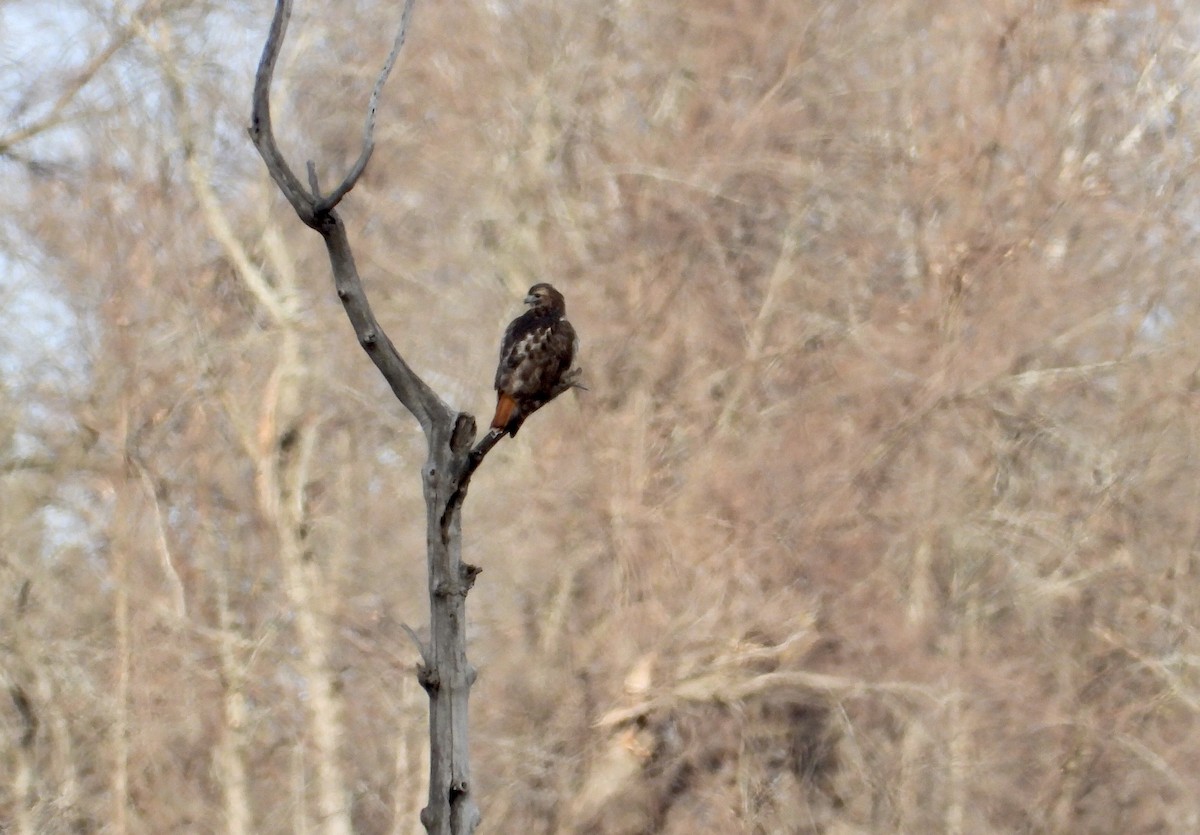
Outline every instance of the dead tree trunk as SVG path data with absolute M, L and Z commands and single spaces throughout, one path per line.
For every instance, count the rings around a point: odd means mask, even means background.
M 432 625 L 428 646 L 417 642 L 423 659 L 418 676 L 430 699 L 430 779 L 428 804 L 420 816 L 430 835 L 466 835 L 474 831 L 480 817 L 470 778 L 468 739 L 468 696 L 476 673 L 465 658 L 466 598 L 479 569 L 461 561 L 461 508 L 470 476 L 496 439 L 488 435 L 474 451 L 475 419 L 450 407 L 407 365 L 374 316 L 356 269 L 347 233 L 335 207 L 362 175 L 372 151 L 375 114 L 379 94 L 403 43 L 413 1 L 407 0 L 393 49 L 378 78 L 369 103 L 360 156 L 346 178 L 327 197 L 321 194 L 313 165 L 309 163 L 307 188 L 298 178 L 280 153 L 272 130 L 269 105 L 270 83 L 291 12 L 291 0 L 277 0 L 274 17 L 256 76 L 250 134 L 269 171 L 301 220 L 321 235 L 328 250 L 336 290 L 359 341 L 399 399 L 418 421 L 428 441 L 428 457 L 422 471 L 426 507 L 429 585 Z
M 336 291 L 361 345 L 400 401 L 417 419 L 428 442 L 428 456 L 422 471 L 427 517 L 428 580 L 432 621 L 428 646 L 409 630 L 423 658 L 417 675 L 430 700 L 430 779 L 428 804 L 420 816 L 430 835 L 470 835 L 479 823 L 480 814 L 473 795 L 470 775 L 468 737 L 468 697 L 476 672 L 466 659 L 466 598 L 480 569 L 461 560 L 461 510 L 471 475 L 504 433 L 491 430 L 472 448 L 477 428 L 473 417 L 450 407 L 407 365 L 374 316 L 359 278 L 346 231 L 335 209 L 365 170 L 373 149 L 373 130 L 379 96 L 404 41 L 414 0 L 406 0 L 395 42 L 371 93 L 360 156 L 343 181 L 327 197 L 321 194 L 313 164 L 309 162 L 307 187 L 299 180 L 280 152 L 272 131 L 269 103 L 270 84 L 291 13 L 291 0 L 279 0 L 256 76 L 250 134 L 271 175 L 302 221 L 323 236 L 331 263 Z M 578 384 L 579 369 L 572 369 L 558 384 L 541 406 Z

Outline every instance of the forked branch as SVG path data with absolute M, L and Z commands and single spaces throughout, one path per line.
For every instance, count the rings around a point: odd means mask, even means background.
M 337 204 L 355 185 L 365 169 L 373 149 L 373 133 L 378 100 L 405 38 L 414 0 L 407 0 L 392 50 L 374 85 L 363 130 L 362 151 L 359 158 L 343 180 L 328 196 L 321 197 L 310 166 L 310 187 L 306 187 L 285 159 L 274 135 L 270 112 L 270 87 L 291 14 L 293 0 L 278 0 L 256 76 L 249 133 L 269 172 L 302 221 L 322 235 L 325 240 L 334 274 L 337 291 L 361 345 L 379 369 L 402 404 L 416 417 L 427 437 L 432 440 L 435 430 L 449 433 L 457 413 L 447 404 L 406 364 L 374 315 L 364 291 L 343 225 L 335 210 Z
M 278 0 L 271 26 L 260 62 L 254 90 L 250 135 L 276 182 L 304 222 L 316 228 L 321 219 L 334 209 L 356 184 L 366 168 L 374 149 L 373 136 L 380 96 L 406 38 L 414 0 L 406 0 L 392 48 L 377 78 L 369 100 L 363 131 L 360 155 L 340 184 L 328 196 L 320 197 L 311 163 L 309 167 L 310 192 L 306 189 L 287 163 L 280 150 L 274 135 L 270 116 L 269 95 L 275 67 L 291 16 L 292 0 Z

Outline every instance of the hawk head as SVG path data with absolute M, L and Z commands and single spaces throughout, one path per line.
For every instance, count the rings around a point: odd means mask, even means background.
M 565 300 L 562 294 L 548 283 L 538 283 L 531 287 L 523 302 L 539 312 L 555 313 L 560 316 L 565 316 Z

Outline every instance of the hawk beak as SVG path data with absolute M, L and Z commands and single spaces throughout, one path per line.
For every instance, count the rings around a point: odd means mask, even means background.
M 532 306 L 538 302 L 538 297 L 532 294 L 528 294 L 524 299 L 524 304 Z

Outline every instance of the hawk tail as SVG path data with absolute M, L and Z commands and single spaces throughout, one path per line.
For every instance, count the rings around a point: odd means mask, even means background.
M 522 421 L 518 404 L 513 397 L 502 390 L 498 395 L 496 411 L 491 423 L 491 429 L 506 432 L 514 437 Z

